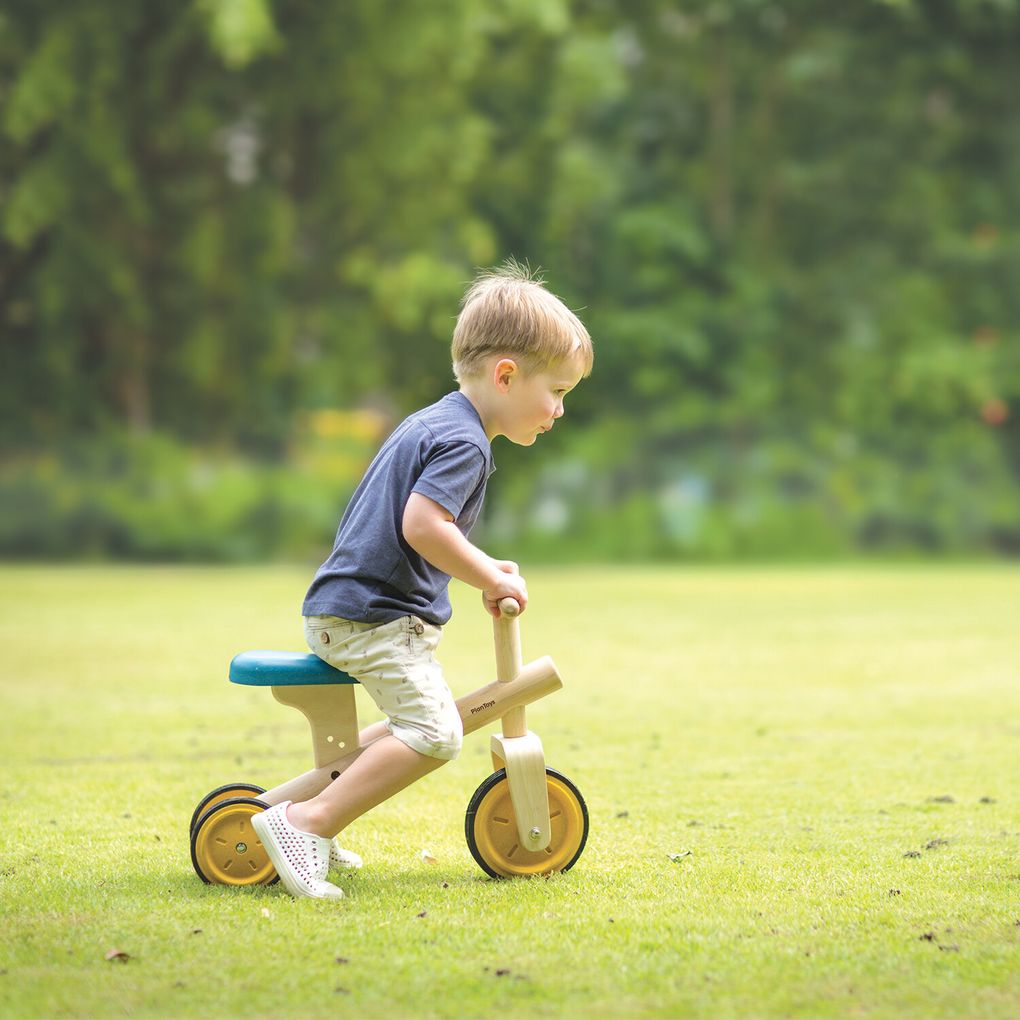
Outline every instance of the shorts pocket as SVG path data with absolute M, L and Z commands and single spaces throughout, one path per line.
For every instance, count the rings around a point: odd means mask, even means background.
M 442 628 L 426 622 L 415 616 L 410 616 L 405 619 L 403 630 L 404 644 L 409 655 L 416 660 L 431 661 L 442 634 Z
M 331 648 L 348 639 L 360 628 L 365 626 L 341 618 L 330 616 L 305 617 L 305 636 L 308 647 L 318 654 L 327 653 Z

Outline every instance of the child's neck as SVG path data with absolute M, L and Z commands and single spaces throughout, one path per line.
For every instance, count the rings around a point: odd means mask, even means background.
M 489 404 L 483 387 L 479 385 L 472 380 L 468 380 L 461 384 L 459 392 L 468 399 L 477 412 L 486 435 L 490 443 L 498 433 L 494 420 L 493 409 Z

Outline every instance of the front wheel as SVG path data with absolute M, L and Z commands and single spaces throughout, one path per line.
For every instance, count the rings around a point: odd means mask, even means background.
M 505 769 L 488 777 L 476 790 L 468 805 L 465 821 L 465 832 L 468 845 L 474 859 L 487 874 L 495 878 L 541 875 L 568 870 L 577 861 L 586 843 L 589 823 L 586 805 L 576 786 L 567 777 L 547 767 L 546 772 L 551 824 L 551 837 L 549 845 L 541 851 L 530 851 L 521 847 Z

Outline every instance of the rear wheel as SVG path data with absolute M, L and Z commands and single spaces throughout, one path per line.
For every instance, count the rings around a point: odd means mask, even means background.
M 586 805 L 577 787 L 566 777 L 552 769 L 546 768 L 546 775 L 550 811 L 551 839 L 548 848 L 535 852 L 521 847 L 505 769 L 488 777 L 476 790 L 468 805 L 465 821 L 465 832 L 469 848 L 475 860 L 486 873 L 496 878 L 538 875 L 566 871 L 577 861 L 586 843 L 589 825 Z
M 215 803 L 204 812 L 194 827 L 191 837 L 191 853 L 194 870 L 205 883 L 243 886 L 275 883 L 279 878 L 272 863 L 251 823 L 252 816 L 267 810 L 265 804 L 253 798 L 239 797 Z

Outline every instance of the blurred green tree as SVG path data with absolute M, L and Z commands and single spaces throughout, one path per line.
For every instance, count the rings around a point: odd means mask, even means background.
M 570 400 L 578 428 L 557 432 L 536 456 L 504 450 L 494 484 L 510 511 L 489 521 L 494 534 L 560 553 L 635 556 L 831 553 L 862 549 L 1020 550 L 1020 295 L 1020 179 L 1019 0 L 880 0 L 840 6 L 766 0 L 519 0 L 373 4 L 366 0 L 211 0 L 73 5 L 21 0 L 0 12 L 0 440 L 8 456 L 82 436 L 165 433 L 183 442 L 283 460 L 306 410 L 373 403 L 398 415 L 450 386 L 447 346 L 459 296 L 475 268 L 512 254 L 550 268 L 550 286 L 581 312 L 597 340 L 597 372 Z

